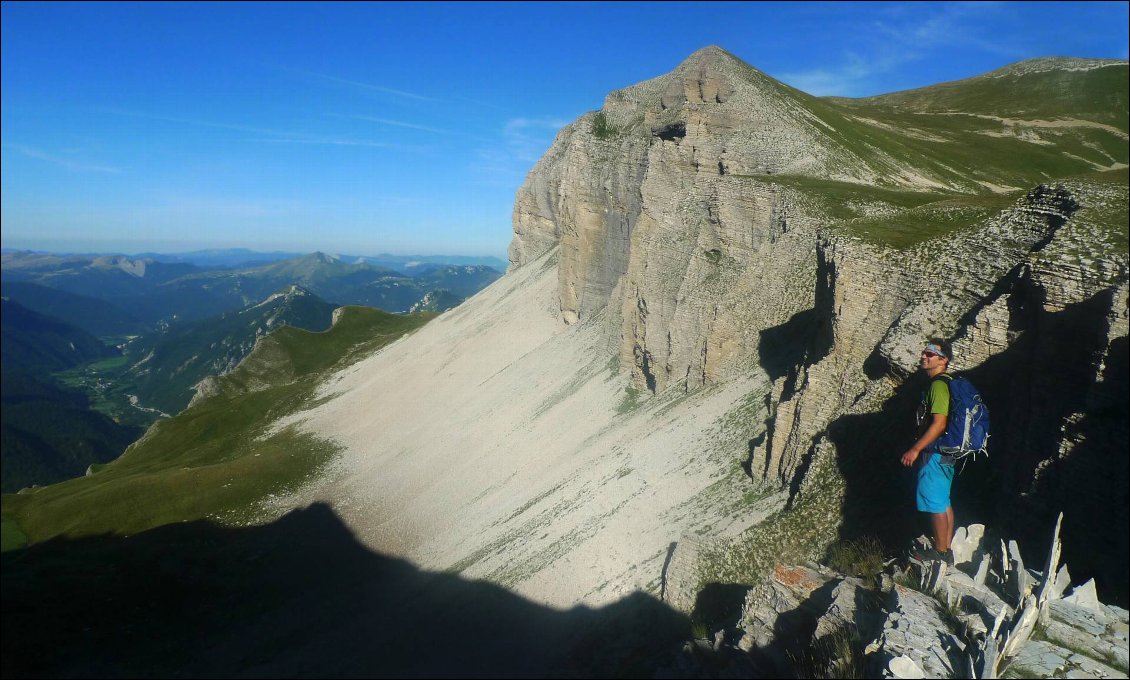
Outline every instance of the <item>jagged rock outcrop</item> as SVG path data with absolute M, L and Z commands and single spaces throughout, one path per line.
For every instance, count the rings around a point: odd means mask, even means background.
M 764 677 L 793 673 L 799 676 L 920 678 L 927 677 L 1060 677 L 1108 678 L 1126 677 L 1130 647 L 1127 631 L 1128 610 L 1099 602 L 1092 581 L 1077 585 L 1064 597 L 1072 581 L 1066 567 L 1059 564 L 1058 525 L 1042 572 L 1025 567 L 1015 540 L 1006 548 L 980 525 L 959 528 L 954 543 L 956 569 L 937 563 L 911 563 L 905 572 L 894 559 L 884 573 L 869 575 L 877 584 L 818 565 L 776 565 L 769 576 L 746 592 L 739 612 L 717 629 L 708 631 L 715 642 L 704 651 L 688 643 L 676 670 L 683 677 L 704 677 L 704 670 L 721 668 Z

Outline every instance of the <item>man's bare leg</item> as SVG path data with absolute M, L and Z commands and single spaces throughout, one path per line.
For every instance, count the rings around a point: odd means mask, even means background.
M 950 549 L 952 544 L 952 540 L 954 533 L 954 513 L 951 505 L 946 509 L 947 523 L 945 538 L 946 550 Z
M 942 513 L 932 513 L 931 516 L 935 549 L 939 552 L 944 552 L 950 548 L 953 532 L 953 513 L 952 506 Z

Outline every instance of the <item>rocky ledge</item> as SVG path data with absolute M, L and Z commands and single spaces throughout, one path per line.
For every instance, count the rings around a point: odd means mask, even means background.
M 879 573 L 859 575 L 841 573 L 822 565 L 777 565 L 764 581 L 747 589 L 739 611 L 714 632 L 698 626 L 700 637 L 685 644 L 671 675 L 682 677 L 791 677 L 1126 678 L 1130 664 L 1130 612 L 1098 601 L 1094 579 L 1073 587 L 1066 565 L 1060 566 L 1059 522 L 1042 572 L 1025 566 L 1016 542 L 991 537 L 981 524 L 958 528 L 953 545 L 956 566 L 890 559 Z M 675 586 L 664 593 L 669 605 L 685 609 L 696 621 L 711 616 L 708 590 L 718 584 L 693 592 Z M 691 561 L 673 559 L 666 580 L 669 585 L 693 582 L 689 574 L 674 573 Z

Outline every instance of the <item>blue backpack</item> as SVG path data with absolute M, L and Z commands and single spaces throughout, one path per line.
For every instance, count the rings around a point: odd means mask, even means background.
M 980 453 L 988 457 L 987 447 L 990 421 L 989 412 L 977 390 L 969 380 L 962 376 L 954 376 L 943 374 L 938 377 L 946 380 L 950 391 L 950 408 L 946 430 L 935 442 L 939 452 L 955 461 L 962 461 L 962 466 L 970 460 L 975 460 Z

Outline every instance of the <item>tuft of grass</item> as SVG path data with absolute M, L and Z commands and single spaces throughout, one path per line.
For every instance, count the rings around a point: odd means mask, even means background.
M 1057 636 L 1049 635 L 1047 628 L 1044 624 L 1037 622 L 1032 634 L 1032 639 L 1043 640 L 1076 654 L 1099 661 L 1123 673 L 1130 673 L 1130 668 L 1116 655 L 1112 652 L 1083 647 L 1068 640 L 1061 639 Z
M 884 546 L 875 536 L 864 536 L 857 539 L 837 541 L 828 547 L 825 563 L 839 572 L 862 578 L 868 588 L 875 589 L 879 587 L 880 577 L 885 565 Z
M 925 592 L 920 581 L 912 576 L 909 572 L 900 572 L 893 577 L 893 582 L 908 589 L 920 592 Z
M 846 624 L 819 639 L 813 640 L 809 647 L 796 654 L 789 653 L 796 678 L 865 678 L 867 661 L 864 651 L 866 643 L 856 626 L 852 624 Z
M 166 524 L 203 519 L 217 519 L 234 524 L 258 520 L 263 502 L 298 489 L 339 452 L 334 443 L 298 431 L 294 426 L 275 432 L 273 423 L 312 404 L 316 388 L 328 371 L 344 366 L 428 322 L 435 314 L 399 316 L 367 308 L 348 308 L 334 327 L 320 334 L 285 326 L 266 338 L 236 371 L 219 379 L 220 393 L 169 419 L 156 424 L 118 459 L 99 468 L 95 474 L 36 489 L 31 493 L 3 496 L 1 510 L 5 528 L 4 550 L 20 546 L 18 530 L 30 544 L 58 536 L 76 537 L 98 534 L 128 535 Z
M 1130 665 L 1126 664 L 1120 657 L 1111 650 L 1103 650 L 1099 652 L 1099 659 L 1108 666 L 1117 670 L 1124 674 L 1130 674 Z
M 1040 677 L 1039 672 L 1024 666 L 1013 663 L 1009 663 L 999 677 L 1010 680 L 1015 679 L 1019 680 L 1029 678 L 1035 678 Z
M 969 614 L 963 604 L 962 599 L 959 595 L 953 601 L 949 602 L 939 600 L 939 614 L 941 619 L 946 625 L 952 633 L 964 639 L 967 626 L 963 618 Z

